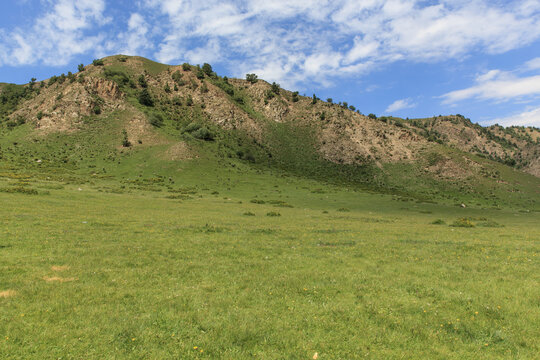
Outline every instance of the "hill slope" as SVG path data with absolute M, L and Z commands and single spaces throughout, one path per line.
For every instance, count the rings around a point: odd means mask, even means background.
M 208 66 L 201 68 L 189 65 L 173 66 L 159 64 L 140 57 L 113 56 L 97 61 L 75 74 L 70 73 L 24 86 L 1 84 L 0 89 L 0 115 L 3 119 L 0 142 L 0 153 L 2 165 L 11 170 L 58 174 L 67 172 L 74 176 L 115 176 L 121 178 L 164 176 L 175 179 L 179 169 L 191 166 L 234 168 L 238 171 L 273 171 L 345 184 L 379 192 L 391 192 L 406 200 L 413 197 L 425 201 L 445 201 L 457 204 L 496 207 L 507 205 L 535 209 L 540 202 L 539 130 L 534 128 L 479 127 L 460 115 L 410 120 L 362 115 L 345 106 L 305 97 L 261 80 L 229 79 L 217 76 Z

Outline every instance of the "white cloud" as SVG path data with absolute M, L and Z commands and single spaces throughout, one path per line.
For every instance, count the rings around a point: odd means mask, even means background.
M 497 118 L 488 122 L 494 124 L 496 123 L 503 126 L 513 126 L 511 125 L 520 126 L 531 126 L 540 127 L 540 107 L 536 108 L 529 109 L 521 113 L 515 115 L 502 118 Z
M 51 11 L 36 19 L 34 25 L 29 29 L 16 28 L 9 32 L 4 31 L 0 33 L 0 42 L 4 51 L 0 55 L 0 65 L 21 65 L 39 63 L 50 65 L 66 65 L 74 55 L 85 53 L 94 49 L 103 42 L 104 37 L 98 34 L 86 36 L 84 32 L 92 29 L 97 24 L 105 24 L 108 20 L 104 15 L 105 4 L 104 0 L 56 0 Z
M 415 107 L 417 105 L 413 103 L 412 104 L 411 99 L 407 98 L 408 99 L 403 99 L 397 100 L 388 106 L 386 110 L 385 109 L 385 113 L 392 113 L 401 110 Z
M 113 5 L 113 0 L 46 0 L 54 5 L 51 10 L 36 19 L 30 28 L 0 29 L 0 64 L 16 65 L 38 63 L 57 65 L 66 64 L 74 55 L 89 53 L 125 53 L 149 56 L 166 63 L 197 62 L 218 62 L 238 77 L 256 70 L 261 77 L 293 86 L 306 81 L 328 85 L 340 77 L 360 76 L 378 66 L 401 60 L 421 62 L 430 62 L 463 57 L 472 52 L 501 53 L 528 45 L 540 38 L 540 0 L 497 2 L 486 0 L 441 0 L 437 2 L 421 0 L 307 0 L 301 1 L 279 0 L 140 0 L 134 3 L 129 20 L 104 29 L 106 2 Z
M 307 80 L 329 85 L 331 79 L 341 76 L 360 75 L 380 64 L 403 60 L 426 62 L 462 57 L 471 51 L 490 53 L 502 53 L 531 43 L 540 37 L 540 1 L 500 3 L 485 0 L 455 1 L 442 0 L 434 5 L 420 0 L 349 0 L 292 2 L 288 0 L 195 1 L 159 0 L 145 0 L 147 11 L 157 10 L 168 18 L 164 30 L 168 35 L 162 40 L 156 55 L 159 61 L 187 61 L 194 51 L 198 54 L 206 54 L 227 66 L 238 76 L 254 69 L 270 76 L 267 80 L 294 84 Z M 219 57 L 214 53 L 215 49 L 221 50 Z
M 509 72 L 505 72 L 498 70 L 492 70 L 483 75 L 477 77 L 475 85 L 464 89 L 452 91 L 441 96 L 444 104 L 450 104 L 465 100 L 472 99 L 484 100 L 507 101 L 512 99 L 525 100 L 540 96 L 540 75 L 536 75 L 527 77 L 517 77 L 513 74 Z
M 540 69 L 540 57 L 537 57 L 525 63 L 524 70 L 536 70 Z

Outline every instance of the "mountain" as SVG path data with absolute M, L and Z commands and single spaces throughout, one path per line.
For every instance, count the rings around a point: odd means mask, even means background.
M 362 114 L 352 106 L 300 95 L 264 81 L 252 74 L 245 80 L 218 76 L 207 63 L 202 67 L 185 64 L 176 66 L 160 64 L 143 58 L 119 55 L 96 60 L 92 64 L 78 67 L 80 71 L 22 85 L 0 84 L 0 165 L 9 170 L 78 176 L 132 178 L 146 173 L 176 178 L 179 168 L 206 164 L 209 169 L 223 167 L 240 171 L 277 171 L 284 176 L 302 176 L 382 193 L 392 193 L 406 201 L 443 201 L 468 206 L 497 207 L 504 205 L 532 209 L 540 205 L 540 130 L 536 128 L 491 126 L 483 128 L 460 115 L 442 116 L 424 119 L 405 119 Z

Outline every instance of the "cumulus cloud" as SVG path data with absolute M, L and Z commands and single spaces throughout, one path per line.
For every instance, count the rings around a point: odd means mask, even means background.
M 412 104 L 411 99 L 407 98 L 409 99 L 403 99 L 397 100 L 391 104 L 386 108 L 385 113 L 392 113 L 401 110 L 415 107 L 417 105 L 413 103 Z

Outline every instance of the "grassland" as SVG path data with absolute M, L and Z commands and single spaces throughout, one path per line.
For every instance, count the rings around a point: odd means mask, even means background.
M 535 358 L 540 351 L 539 244 L 540 225 L 538 212 L 463 208 L 404 200 L 395 196 L 376 194 L 261 170 L 210 168 L 203 162 L 192 162 L 173 179 L 144 177 L 137 180 L 98 178 L 83 181 L 75 176 L 42 176 L 37 172 L 21 172 L 5 166 L 0 172 L 0 256 L 0 357 L 13 359 L 102 358 L 156 359 L 170 358 L 279 359 L 310 359 L 317 353 L 319 359 L 385 358 L 478 359 L 509 358 Z M 463 220 L 474 227 L 463 227 Z
M 268 120 L 254 109 L 244 90 L 234 90 L 241 109 L 260 122 L 265 141 L 258 141 L 241 130 L 228 130 L 211 122 L 203 112 L 203 103 L 176 105 L 163 101 L 148 109 L 137 102 L 138 89 L 124 85 L 125 105 L 80 118 L 69 132 L 38 131 L 32 119 L 0 127 L 0 358 L 5 359 L 393 359 L 538 359 L 540 331 L 540 252 L 540 182 L 536 177 L 452 147 L 432 143 L 415 162 L 347 165 L 324 161 L 317 152 L 313 129 Z M 162 116 L 163 122 L 131 136 L 132 146 L 122 147 L 123 131 L 135 116 Z M 472 175 L 448 177 L 443 166 L 448 159 L 460 170 L 473 164 L 482 170 Z M 20 88 L 15 88 L 12 102 L 6 102 L 0 112 L 8 113 L 21 104 Z M 145 73 L 158 75 L 168 69 L 163 65 L 143 60 Z M 211 132 L 213 140 L 197 138 L 194 126 Z M 110 68 L 122 72 L 124 67 L 117 61 Z M 168 156 L 174 148 L 185 151 L 178 156 Z M 210 80 L 226 89 L 223 78 Z M 138 75 L 125 70 L 132 81 Z

